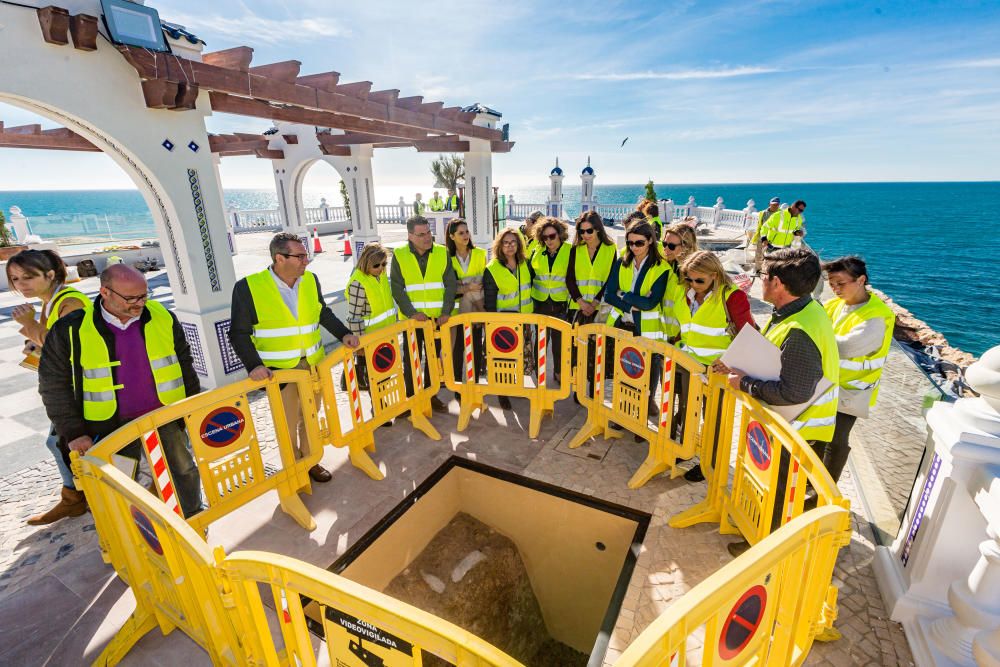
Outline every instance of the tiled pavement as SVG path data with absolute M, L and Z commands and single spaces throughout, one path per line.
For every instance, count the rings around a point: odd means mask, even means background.
M 388 474 L 383 482 L 372 482 L 348 463 L 345 450 L 327 447 L 324 462 L 336 475 L 330 484 L 314 486 L 314 495 L 305 499 L 317 521 L 317 529 L 308 535 L 278 509 L 269 493 L 212 526 L 208 542 L 227 548 L 260 548 L 287 554 L 326 567 L 450 455 L 464 456 L 651 513 L 653 518 L 611 642 L 610 660 L 670 603 L 730 559 L 724 545 L 730 541 L 709 524 L 676 531 L 665 524 L 669 516 L 701 499 L 705 486 L 660 478 L 633 492 L 625 484 L 645 456 L 645 446 L 622 440 L 611 445 L 601 461 L 565 454 L 559 446 L 582 420 L 582 412 L 570 400 L 559 403 L 554 418 L 545 420 L 538 440 L 527 438 L 527 407 L 516 399 L 514 413 L 500 411 L 496 405 L 473 421 L 466 433 L 453 433 L 457 409 L 453 401 L 450 415 L 435 415 L 432 421 L 445 438 L 435 444 L 405 425 L 379 430 L 376 460 Z M 25 525 L 24 518 L 51 505 L 58 482 L 55 467 L 32 433 L 18 437 L 44 454 L 0 478 L 0 665 L 79 664 L 93 660 L 131 611 L 131 595 L 99 557 L 90 514 L 36 530 Z M 851 500 L 855 532 L 850 545 L 841 552 L 835 576 L 839 588 L 841 642 L 815 645 L 806 665 L 907 665 L 913 663 L 900 626 L 888 620 L 872 571 L 873 537 L 850 468 L 841 480 L 841 488 Z M 884 421 L 911 435 L 903 425 L 920 425 L 919 400 L 910 390 L 895 398 L 895 389 L 887 383 L 883 404 L 854 441 L 871 460 L 879 460 L 893 439 L 874 438 Z M 179 632 L 163 638 L 155 629 L 140 641 L 123 664 L 144 665 L 208 664 L 207 656 Z M 39 407 L 32 386 L 18 388 L 16 384 L 0 394 L 25 410 L 10 409 L 1 415 L 10 422 L 45 429 L 22 415 Z M 923 376 L 894 349 L 889 373 L 907 378 L 900 386 L 918 387 Z M 0 337 L 10 337 L 8 325 L 0 323 Z M 585 447 L 603 451 L 598 442 Z M 754 311 L 767 311 L 757 303 Z

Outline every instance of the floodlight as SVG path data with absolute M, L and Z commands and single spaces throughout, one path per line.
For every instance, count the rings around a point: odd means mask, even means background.
M 101 0 L 105 24 L 113 43 L 139 47 L 162 52 L 169 52 L 169 48 L 164 37 L 158 13 L 155 8 L 143 6 L 127 0 Z

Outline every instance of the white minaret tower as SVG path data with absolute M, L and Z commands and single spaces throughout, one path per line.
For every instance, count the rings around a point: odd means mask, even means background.
M 593 182 L 594 184 L 595 173 L 591 165 L 590 155 L 588 157 L 587 166 L 581 171 L 581 212 L 586 212 L 590 210 L 596 209 L 596 199 L 594 195 Z
M 546 208 L 548 216 L 564 219 L 563 206 L 562 182 L 564 177 L 563 171 L 559 166 L 557 157 L 556 164 L 550 173 L 550 193 Z

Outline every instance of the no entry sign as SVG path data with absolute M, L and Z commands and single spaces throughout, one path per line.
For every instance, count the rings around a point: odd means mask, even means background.
M 163 556 L 163 551 L 162 546 L 159 540 L 154 527 L 151 521 L 140 509 L 135 506 L 130 506 L 130 512 L 141 536 L 150 548 L 157 554 Z
M 637 379 L 642 376 L 645 369 L 644 361 L 642 355 L 637 349 L 630 347 L 625 347 L 620 354 L 620 364 L 623 371 L 627 376 L 633 379 Z
M 494 348 L 501 353 L 508 354 L 516 350 L 520 342 L 519 336 L 515 330 L 509 327 L 499 327 L 493 331 L 491 338 L 491 342 Z
M 245 419 L 243 413 L 237 407 L 225 406 L 212 411 L 203 419 L 199 432 L 202 440 L 207 446 L 219 448 L 225 447 L 237 441 L 243 433 L 245 426 Z
M 756 585 L 748 590 L 735 604 L 724 623 L 719 641 L 719 656 L 725 660 L 731 660 L 738 656 L 749 643 L 759 628 L 764 616 L 767 597 L 766 589 L 760 585 Z
M 376 347 L 372 354 L 372 365 L 375 371 L 382 373 L 388 372 L 393 366 L 396 360 L 396 348 L 390 343 L 386 342 L 381 344 Z
M 767 471 L 771 463 L 772 455 L 772 449 L 767 433 L 761 424 L 755 421 L 751 421 L 748 425 L 746 435 L 746 441 L 747 449 L 752 460 L 756 467 L 762 471 Z

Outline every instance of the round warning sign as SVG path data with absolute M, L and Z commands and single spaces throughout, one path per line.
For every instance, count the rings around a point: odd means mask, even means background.
M 151 520 L 137 507 L 131 505 L 130 512 L 141 536 L 150 548 L 158 555 L 163 555 L 163 550 Z
M 386 342 L 381 344 L 376 347 L 372 354 L 372 365 L 374 370 L 380 373 L 386 373 L 392 368 L 396 361 L 396 348 L 390 343 Z
M 746 435 L 746 441 L 747 449 L 752 460 L 756 467 L 762 471 L 768 470 L 772 457 L 772 450 L 770 441 L 766 431 L 761 424 L 755 421 L 751 421 L 748 425 Z
M 502 353 L 511 353 L 517 348 L 520 342 L 519 337 L 516 331 L 509 327 L 499 327 L 493 331 L 491 338 L 491 343 L 496 350 Z
M 641 377 L 645 369 L 643 357 L 637 349 L 630 347 L 625 347 L 620 354 L 620 364 L 623 371 L 629 378 L 636 379 Z
M 245 419 L 242 412 L 235 407 L 226 406 L 213 410 L 203 419 L 200 429 L 200 437 L 207 446 L 220 448 L 228 446 L 238 440 L 245 428 Z
M 758 629 L 764 617 L 767 595 L 766 589 L 762 585 L 757 585 L 748 590 L 736 603 L 725 621 L 720 636 L 718 649 L 720 657 L 725 660 L 731 660 L 738 656 L 749 643 Z

